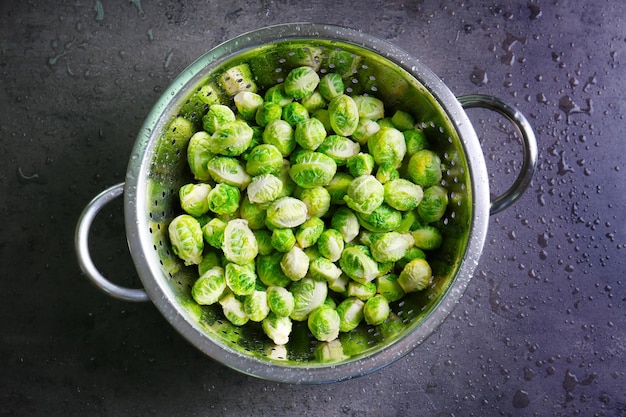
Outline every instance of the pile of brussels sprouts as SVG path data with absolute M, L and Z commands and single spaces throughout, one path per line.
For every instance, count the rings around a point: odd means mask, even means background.
M 233 97 L 228 106 L 214 101 L 202 116 L 202 128 L 190 137 L 187 149 L 188 165 L 196 181 L 180 187 L 180 204 L 185 213 L 178 215 L 167 228 L 174 253 L 188 265 L 197 265 L 199 277 L 192 286 L 191 295 L 200 306 L 219 303 L 225 317 L 236 326 L 259 322 L 266 335 L 278 346 L 288 343 L 293 321 L 304 322 L 318 341 L 333 341 L 342 332 L 349 332 L 363 322 L 376 327 L 393 315 L 390 303 L 399 302 L 407 293 L 424 290 L 434 278 L 424 252 L 440 247 L 443 236 L 434 225 L 443 217 L 448 201 L 447 190 L 441 186 L 442 173 L 440 156 L 428 149 L 427 139 L 410 113 L 399 110 L 387 115 L 382 100 L 370 95 L 348 95 L 342 77 L 334 73 L 319 74 L 308 65 L 292 69 L 282 82 L 258 93 L 249 69 L 245 64 L 232 69 L 224 88 Z

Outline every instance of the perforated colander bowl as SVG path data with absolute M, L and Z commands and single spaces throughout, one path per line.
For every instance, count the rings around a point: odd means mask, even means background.
M 514 108 L 491 96 L 467 96 L 456 98 L 438 77 L 413 56 L 389 43 L 358 31 L 335 26 L 299 23 L 274 26 L 250 32 L 223 43 L 202 56 L 177 77 L 153 108 L 138 135 L 129 163 L 125 182 L 105 190 L 88 204 L 79 220 L 76 232 L 76 248 L 80 267 L 96 285 L 112 296 L 131 301 L 151 300 L 171 324 L 189 341 L 212 358 L 243 373 L 271 380 L 295 383 L 322 383 L 343 380 L 369 373 L 395 361 L 423 342 L 454 308 L 471 278 L 482 252 L 489 216 L 514 202 L 529 184 L 536 162 L 536 146 L 533 132 L 525 118 Z M 342 359 L 324 363 L 317 359 L 316 350 L 322 346 L 309 334 L 305 323 L 295 323 L 288 345 L 276 346 L 254 325 L 235 327 L 223 317 L 219 305 L 201 307 L 191 299 L 190 289 L 197 276 L 196 267 L 185 267 L 172 251 L 167 234 L 168 223 L 180 212 L 178 193 L 179 186 L 194 181 L 185 160 L 187 141 L 167 139 L 163 132 L 182 109 L 193 118 L 193 103 L 189 99 L 203 86 L 213 84 L 226 70 L 243 63 L 249 64 L 259 91 L 281 82 L 292 67 L 311 65 L 320 73 L 335 72 L 344 76 L 348 94 L 370 94 L 382 99 L 389 112 L 399 108 L 412 114 L 426 134 L 432 149 L 441 156 L 444 175 L 442 183 L 448 190 L 450 201 L 447 212 L 439 225 L 444 237 L 442 248 L 427 255 L 434 274 L 433 284 L 424 291 L 410 294 L 392 306 L 394 325 L 377 327 L 362 325 L 353 331 L 340 336 L 343 353 Z M 523 164 L 515 183 L 500 197 L 491 201 L 486 166 L 477 136 L 464 110 L 470 107 L 485 107 L 501 113 L 517 127 L 523 144 Z M 92 221 L 100 208 L 123 193 L 128 245 L 144 289 L 127 289 L 114 284 L 99 273 L 89 254 L 88 235 Z M 204 110 L 198 106 L 198 116 Z

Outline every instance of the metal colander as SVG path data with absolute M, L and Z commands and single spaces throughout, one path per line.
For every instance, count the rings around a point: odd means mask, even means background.
M 270 380 L 298 383 L 321 383 L 342 380 L 369 373 L 398 359 L 420 344 L 444 319 L 459 300 L 478 262 L 486 234 L 489 214 L 505 207 L 519 197 L 528 184 L 534 165 L 534 137 L 523 116 L 497 99 L 481 96 L 474 96 L 457 99 L 437 77 L 414 57 L 386 42 L 357 31 L 333 26 L 309 24 L 286 24 L 262 29 L 237 37 L 208 52 L 180 74 L 154 107 L 138 136 L 129 164 L 125 183 L 105 191 L 87 207 L 77 229 L 77 249 L 81 266 L 90 278 L 111 295 L 128 300 L 151 300 L 178 331 L 207 355 L 238 371 Z M 193 98 L 202 86 L 213 85 L 228 69 L 244 63 L 250 67 L 259 92 L 280 82 L 292 68 L 309 64 L 321 73 L 334 72 L 342 75 L 349 94 L 370 94 L 382 99 L 388 112 L 404 109 L 413 115 L 425 133 L 433 150 L 441 156 L 444 174 L 442 184 L 448 189 L 450 201 L 445 215 L 439 223 L 444 238 L 442 248 L 427 254 L 434 276 L 433 284 L 423 291 L 407 295 L 403 300 L 392 304 L 392 319 L 380 326 L 363 325 L 339 337 L 344 356 L 331 362 L 320 361 L 318 351 L 325 347 L 311 336 L 305 323 L 295 322 L 289 343 L 284 346 L 275 346 L 256 323 L 237 328 L 224 318 L 219 305 L 199 306 L 191 299 L 190 290 L 197 276 L 197 267 L 186 267 L 171 249 L 167 231 L 169 222 L 181 212 L 178 197 L 179 186 L 194 181 L 186 162 L 187 141 L 163 134 L 182 111 L 190 119 L 199 118 L 207 108 Z M 519 127 L 526 145 L 523 170 L 513 187 L 491 204 L 485 164 L 477 137 L 459 101 L 468 106 L 490 107 L 504 114 Z M 126 229 L 130 249 L 145 291 L 120 288 L 100 275 L 88 256 L 87 229 L 99 206 L 124 193 Z

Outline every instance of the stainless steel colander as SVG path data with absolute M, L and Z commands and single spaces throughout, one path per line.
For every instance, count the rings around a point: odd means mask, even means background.
M 530 182 L 536 163 L 536 142 L 530 125 L 516 109 L 493 97 L 472 95 L 456 98 L 439 78 L 414 57 L 389 43 L 358 31 L 334 26 L 300 23 L 268 27 L 245 34 L 221 44 L 201 57 L 177 77 L 153 108 L 137 138 L 129 163 L 125 182 L 107 189 L 88 204 L 78 222 L 75 241 L 79 264 L 86 275 L 99 287 L 112 296 L 131 301 L 151 300 L 171 324 L 189 341 L 212 358 L 238 371 L 265 379 L 294 383 L 322 383 L 342 380 L 370 373 L 400 358 L 424 341 L 454 308 L 471 278 L 483 249 L 489 215 L 505 208 L 519 198 Z M 375 95 L 383 100 L 387 109 L 401 109 L 412 113 L 426 134 L 433 149 L 441 155 L 444 168 L 443 184 L 449 190 L 450 204 L 440 225 L 444 238 L 443 247 L 428 256 L 435 278 L 432 286 L 421 292 L 412 294 L 391 307 L 397 319 L 392 331 L 365 325 L 341 336 L 345 359 L 328 363 L 317 361 L 315 352 L 319 344 L 308 332 L 305 324 L 296 324 L 287 346 L 276 346 L 255 326 L 234 327 L 222 315 L 219 306 L 199 306 L 191 299 L 190 289 L 197 276 L 196 268 L 184 266 L 171 249 L 167 235 L 167 225 L 179 212 L 178 187 L 192 181 L 185 159 L 186 142 L 164 140 L 163 131 L 188 103 L 189 97 L 202 86 L 212 82 L 227 69 L 243 63 L 249 64 L 260 91 L 283 80 L 291 68 L 302 65 L 314 66 L 320 73 L 338 72 L 343 75 L 350 93 Z M 517 127 L 524 146 L 523 165 L 515 183 L 501 196 L 491 201 L 486 166 L 477 136 L 464 110 L 470 107 L 484 107 L 501 113 Z M 144 289 L 127 289 L 114 284 L 100 274 L 90 258 L 88 243 L 89 230 L 95 216 L 105 204 L 123 194 L 128 245 Z

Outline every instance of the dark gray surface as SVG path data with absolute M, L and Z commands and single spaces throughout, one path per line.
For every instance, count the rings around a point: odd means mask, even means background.
M 367 1 L 355 2 L 289 1 L 149 2 L 67 1 L 55 6 L 33 1 L 3 2 L 0 6 L 0 218 L 0 416 L 61 415 L 65 416 L 220 415 L 473 416 L 492 415 L 531 416 L 626 416 L 626 307 L 624 280 L 626 239 L 625 120 L 626 3 L 619 1 L 519 1 L 511 2 Z M 540 149 L 538 172 L 529 190 L 518 204 L 491 218 L 488 239 L 475 276 L 455 312 L 424 345 L 391 366 L 369 376 L 332 385 L 296 386 L 265 382 L 233 372 L 201 354 L 177 334 L 150 303 L 135 304 L 113 300 L 94 288 L 79 271 L 73 248 L 74 226 L 84 205 L 101 190 L 124 179 L 129 154 L 144 117 L 169 82 L 198 56 L 224 40 L 257 27 L 291 21 L 312 21 L 347 25 L 386 39 L 416 55 L 448 84 L 454 94 L 492 93 L 521 108 L 536 129 Z M 121 201 L 103 210 L 91 235 L 96 261 L 103 273 L 121 284 L 138 285 L 126 246 Z M 521 162 L 521 148 L 495 115 L 473 109 L 470 114 L 482 139 L 494 193 L 501 193 L 513 180 Z

